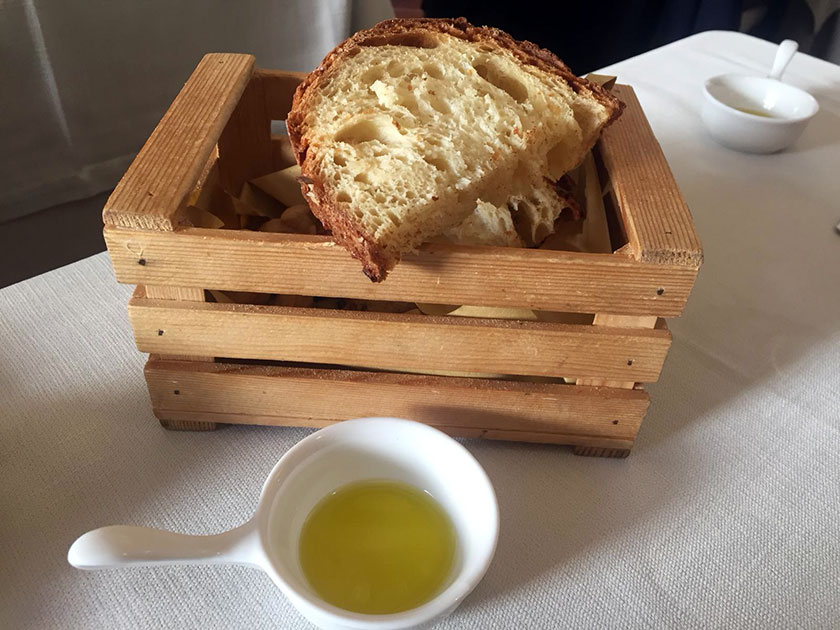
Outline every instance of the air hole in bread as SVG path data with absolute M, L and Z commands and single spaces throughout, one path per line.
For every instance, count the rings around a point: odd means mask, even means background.
M 451 114 L 451 109 L 449 105 L 444 101 L 435 96 L 429 95 L 428 101 L 432 108 L 438 112 L 446 115 Z
M 423 66 L 424 72 L 428 75 L 433 78 L 439 79 L 443 78 L 443 73 L 441 69 L 438 65 L 428 63 Z
M 401 143 L 403 139 L 400 133 L 394 126 L 392 119 L 386 115 L 378 115 L 370 118 L 362 119 L 344 126 L 335 136 L 336 141 L 354 145 L 372 141 L 378 141 L 385 145 Z
M 346 166 L 347 162 L 344 156 L 343 156 L 339 154 L 334 154 L 333 157 L 333 163 L 338 166 Z
M 354 181 L 356 182 L 368 184 L 370 183 L 370 180 L 366 172 L 363 172 L 358 174 L 354 177 Z
M 548 177 L 555 180 L 560 178 L 565 173 L 576 165 L 568 163 L 568 157 L 570 154 L 570 142 L 560 142 L 550 149 L 547 154 L 547 165 Z
M 413 116 L 418 116 L 419 110 L 417 99 L 410 93 L 402 93 L 399 99 L 399 104 L 407 109 Z
M 374 83 L 374 82 L 383 78 L 385 72 L 382 66 L 375 66 L 365 71 L 361 78 L 362 82 L 369 85 Z
M 396 60 L 392 60 L 387 67 L 387 73 L 392 77 L 400 76 L 406 71 L 405 65 L 401 62 Z
M 349 194 L 345 191 L 339 191 L 336 195 L 335 199 L 339 202 L 350 202 L 351 198 Z
M 427 163 L 431 165 L 439 171 L 445 171 L 449 170 L 449 164 L 447 160 L 441 157 L 437 156 L 423 156 L 423 160 Z
M 493 63 L 487 61 L 473 64 L 476 72 L 485 80 L 510 95 L 516 102 L 521 103 L 527 100 L 528 96 L 528 91 L 524 84 L 514 77 L 509 75 Z
M 409 32 L 384 35 L 379 37 L 372 37 L 362 43 L 361 46 L 384 46 L 389 45 L 431 49 L 436 48 L 439 44 L 439 40 L 432 33 L 416 32 Z

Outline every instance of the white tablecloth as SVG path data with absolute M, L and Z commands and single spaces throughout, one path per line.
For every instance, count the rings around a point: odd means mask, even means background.
M 701 84 L 710 75 L 730 71 L 762 72 L 772 60 L 772 45 L 742 35 L 712 32 L 690 38 L 609 68 L 636 88 L 694 214 L 707 258 L 684 317 L 670 322 L 675 340 L 660 382 L 650 388 L 654 403 L 628 460 L 580 459 L 561 447 L 467 441 L 495 484 L 501 505 L 502 531 L 496 558 L 484 581 L 442 628 L 758 627 L 763 628 L 836 627 L 840 618 L 840 360 L 840 236 L 834 232 L 840 207 L 840 68 L 799 54 L 786 77 L 816 94 L 822 109 L 793 150 L 774 156 L 747 156 L 718 147 L 704 133 L 698 115 Z M 253 510 L 263 480 L 275 461 L 308 431 L 237 426 L 205 434 L 165 432 L 153 418 L 141 372 L 145 357 L 136 352 L 124 309 L 130 288 L 117 285 L 103 254 L 0 291 L 0 626 L 7 628 L 308 628 L 264 575 L 248 568 L 182 567 L 85 573 L 70 569 L 64 558 L 72 539 L 90 528 L 113 523 L 145 524 L 195 533 L 213 533 L 243 522 Z

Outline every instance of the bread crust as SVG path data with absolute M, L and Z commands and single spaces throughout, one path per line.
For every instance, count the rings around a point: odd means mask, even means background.
M 309 155 L 309 145 L 305 136 L 304 121 L 317 87 L 328 77 L 334 67 L 366 46 L 399 45 L 426 47 L 432 42 L 429 38 L 441 33 L 477 44 L 510 51 L 522 64 L 534 66 L 545 72 L 558 76 L 577 93 L 591 96 L 607 110 L 609 117 L 605 127 L 619 117 L 625 105 L 602 87 L 577 76 L 554 54 L 528 41 L 518 41 L 499 29 L 488 27 L 477 27 L 462 18 L 400 18 L 383 21 L 371 28 L 357 33 L 330 52 L 318 67 L 309 74 L 296 90 L 291 110 L 286 121 L 291 144 L 302 173 L 301 182 L 302 191 L 313 212 L 332 232 L 334 240 L 362 262 L 364 273 L 374 282 L 382 281 L 399 259 L 399 252 L 391 252 L 374 242 L 353 217 L 339 208 L 319 171 L 313 156 Z

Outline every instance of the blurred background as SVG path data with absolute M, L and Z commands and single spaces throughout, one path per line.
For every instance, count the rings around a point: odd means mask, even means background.
M 43 0 L 1 0 L 0 5 L 0 257 L 0 288 L 103 250 L 100 213 L 107 196 L 205 51 L 254 53 L 259 66 L 300 71 L 312 70 L 329 50 L 353 32 L 389 17 L 467 17 L 472 23 L 496 26 L 554 51 L 579 75 L 701 31 L 713 29 L 738 30 L 772 41 L 794 38 L 802 51 L 840 64 L 840 0 L 602 0 L 596 3 L 582 0 L 481 2 L 450 0 L 150 0 L 135 2 Z

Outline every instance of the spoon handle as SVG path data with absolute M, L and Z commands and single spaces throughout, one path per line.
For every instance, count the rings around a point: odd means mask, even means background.
M 776 53 L 773 65 L 768 77 L 773 79 L 780 80 L 782 75 L 798 49 L 798 43 L 790 39 L 785 39 L 779 46 Z
M 143 566 L 177 564 L 236 563 L 255 565 L 259 564 L 258 535 L 255 527 L 249 522 L 239 527 L 220 534 L 205 536 L 193 536 L 144 527 L 126 526 L 107 526 L 88 532 L 77 539 L 68 551 L 68 562 L 74 567 L 87 570 L 131 566 Z

